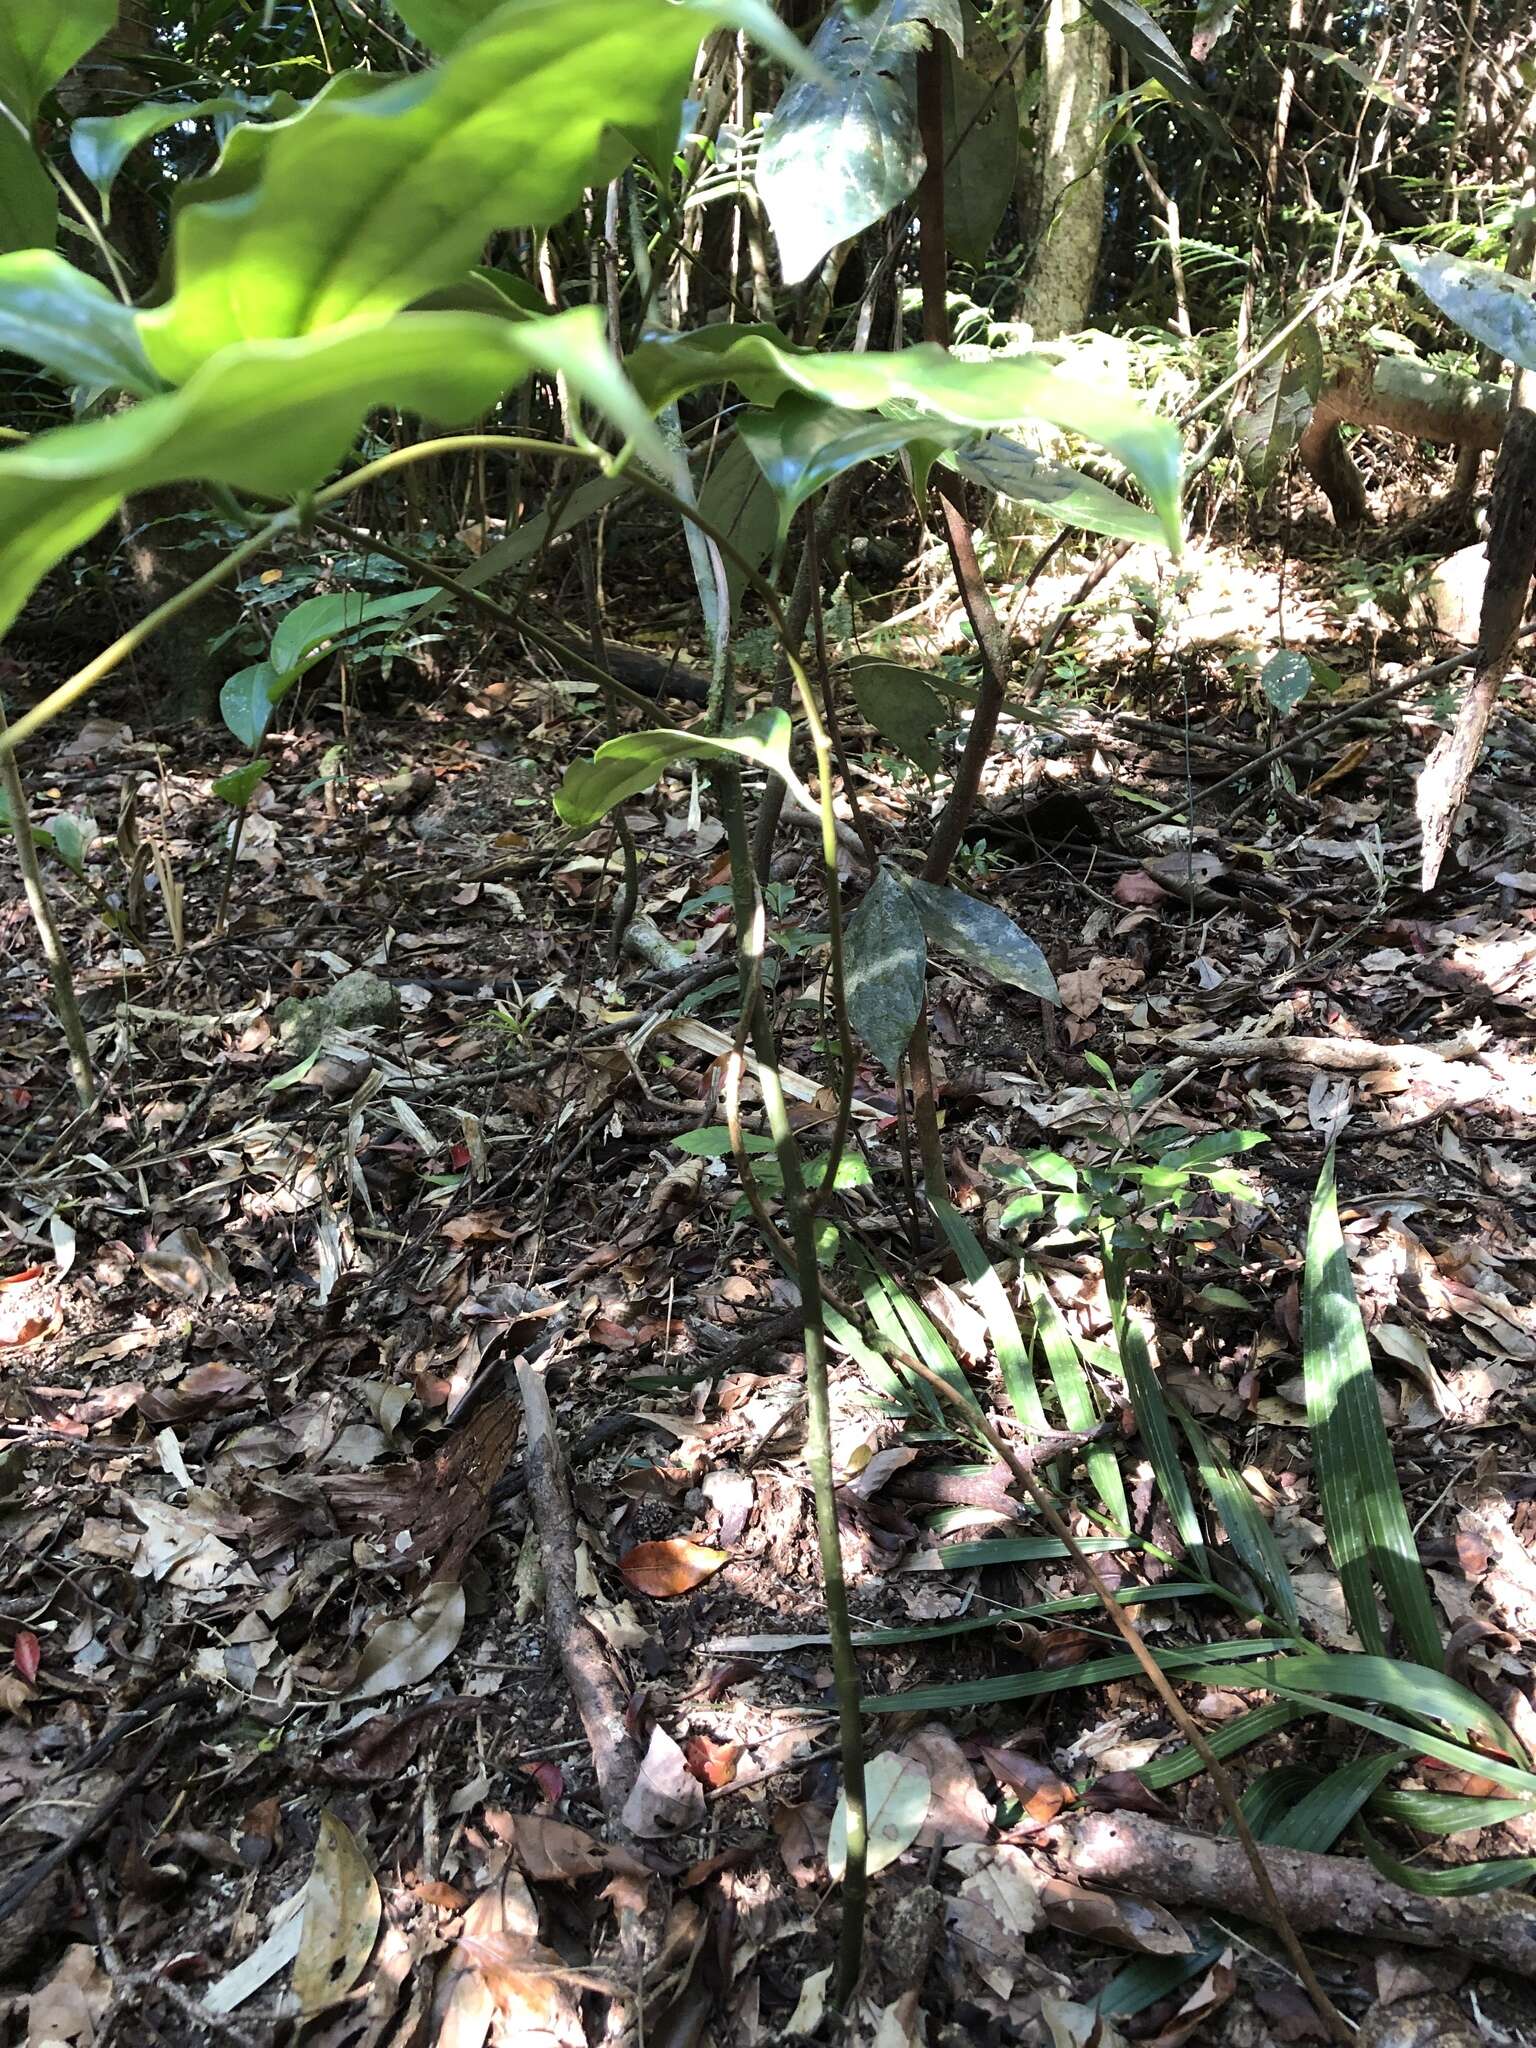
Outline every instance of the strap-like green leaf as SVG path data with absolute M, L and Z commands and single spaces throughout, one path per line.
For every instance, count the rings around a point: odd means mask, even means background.
M 1271 1603 L 1276 1617 L 1299 1629 L 1299 1613 L 1286 1562 L 1272 1531 L 1239 1474 L 1225 1454 L 1182 1403 L 1172 1403 L 1172 1409 L 1188 1441 L 1202 1479 L 1226 1531 L 1232 1548 L 1255 1582 L 1262 1597 Z
M 1099 1410 L 1081 1356 L 1066 1321 L 1043 1279 L 1029 1267 L 1023 1267 L 1021 1275 L 1035 1321 L 1036 1334 L 1056 1388 L 1066 1426 L 1073 1431 L 1091 1430 L 1099 1420 Z M 1090 1477 L 1116 1528 L 1130 1529 L 1130 1511 L 1116 1451 L 1112 1443 L 1087 1446 L 1083 1457 Z
M 860 1703 L 863 1713 L 902 1712 L 941 1713 L 1022 1698 L 1031 1698 L 1134 1676 L 1142 1672 L 1140 1663 L 1130 1652 L 1121 1652 L 1058 1669 L 1038 1669 L 960 1683 L 921 1688 L 888 1696 L 867 1697 Z M 1153 1654 L 1160 1669 L 1170 1673 L 1185 1673 L 1198 1680 L 1205 1679 L 1213 1652 L 1198 1646 L 1154 1650 Z M 1264 1640 L 1248 1644 L 1224 1646 L 1226 1657 L 1261 1656 L 1284 1646 L 1274 1640 Z
M 1385 1652 L 1373 1582 L 1379 1582 L 1408 1653 L 1421 1664 L 1438 1668 L 1442 1662 L 1439 1628 L 1398 1482 L 1381 1413 L 1365 1330 L 1356 1299 L 1337 1211 L 1333 1156 L 1330 1150 L 1318 1182 L 1308 1229 L 1302 1316 L 1304 1378 L 1318 1483 L 1329 1547 L 1356 1630 L 1369 1652 Z
M 1044 1436 L 1050 1428 L 1015 1314 L 1001 1281 L 973 1232 L 948 1200 L 930 1196 L 931 1205 L 986 1318 L 1004 1386 L 1016 1416 L 1026 1429 Z
M 730 760 L 766 769 L 780 778 L 809 810 L 816 807 L 792 769 L 789 750 L 792 724 L 787 712 L 772 710 L 758 714 L 733 732 L 721 735 L 667 728 L 627 733 L 602 744 L 591 759 L 575 762 L 567 770 L 554 802 L 562 821 L 577 831 L 587 831 L 618 803 L 652 786 L 667 767 L 686 760 Z
M 1153 1365 L 1143 1326 L 1127 1305 L 1123 1265 L 1106 1243 L 1104 1257 L 1105 1284 L 1114 1335 L 1130 1401 L 1161 1494 L 1180 1539 L 1200 1570 L 1209 1572 L 1203 1535 L 1180 1459 L 1166 1402 Z

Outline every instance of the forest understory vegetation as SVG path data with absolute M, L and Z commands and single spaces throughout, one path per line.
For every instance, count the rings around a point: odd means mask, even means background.
M 0 2040 L 19 2043 L 742 2048 L 787 2038 L 905 2048 L 1536 2042 L 1536 1485 L 1529 1469 L 1536 1334 L 1536 720 L 1536 37 L 1525 9 L 941 0 L 202 0 L 55 0 L 0 23 Z

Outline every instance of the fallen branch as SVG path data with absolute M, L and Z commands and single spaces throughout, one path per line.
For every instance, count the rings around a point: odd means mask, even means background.
M 1428 1898 L 1385 1880 L 1365 1861 L 1268 1847 L 1261 1852 L 1271 1885 L 1291 1926 L 1303 1932 L 1323 1931 L 1434 1949 L 1449 1949 L 1522 1978 L 1536 1973 L 1536 1908 L 1529 1899 L 1500 1892 L 1448 1898 Z M 1199 1907 L 1272 1922 L 1246 1853 L 1238 1843 L 1190 1833 L 1140 1814 L 1124 1811 L 1082 1813 L 1061 1824 L 1059 1836 L 1075 1879 L 1137 1893 L 1170 1907 Z
M 575 1518 L 542 1373 L 536 1365 L 518 1361 L 517 1378 L 525 1414 L 525 1466 L 527 1489 L 538 1537 L 543 1575 L 546 1636 L 558 1655 L 591 1751 L 601 1801 L 611 1827 L 623 1838 L 621 1812 L 639 1771 L 639 1755 L 626 1719 L 627 1694 L 609 1662 L 603 1642 L 581 1608 L 577 1594 Z
M 1173 1045 L 1179 1057 L 1199 1064 L 1267 1062 L 1290 1063 L 1341 1072 L 1358 1073 L 1390 1068 L 1431 1071 L 1448 1064 L 1476 1058 L 1488 1040 L 1488 1028 L 1475 1025 L 1454 1038 L 1430 1044 L 1400 1043 L 1390 1044 L 1356 1038 L 1284 1033 L 1273 1034 L 1225 1033 L 1202 1039 L 1177 1040 Z

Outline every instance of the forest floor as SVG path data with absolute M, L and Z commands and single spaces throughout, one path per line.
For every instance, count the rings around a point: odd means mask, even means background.
M 838 1907 L 825 1862 L 839 1776 L 803 1441 L 804 1379 L 793 1293 L 738 1206 L 731 1164 L 675 1141 L 712 1127 L 734 1006 L 720 825 L 677 781 L 629 804 L 649 915 L 721 976 L 642 1033 L 668 982 L 605 953 L 615 856 L 608 827 L 569 845 L 549 809 L 559 768 L 596 738 L 591 697 L 490 646 L 386 715 L 341 717 L 324 688 L 300 704 L 243 833 L 221 936 L 226 735 L 153 729 L 128 690 L 51 729 L 28 763 L 37 817 L 83 808 L 99 823 L 86 891 L 51 868 L 106 1093 L 100 1118 L 76 1125 L 26 908 L 0 845 L 0 1538 L 0 1978 L 0 2039 L 44 2044 L 286 2040 L 300 1999 L 324 2048 L 597 2040 L 628 2005 L 626 1925 L 648 1931 L 651 2048 L 745 2047 L 817 2028 Z M 956 881 L 1002 906 L 1043 945 L 1062 987 L 1060 1014 L 944 965 L 929 982 L 956 1201 L 1005 1257 L 999 1169 L 1037 1147 L 1115 1168 L 1131 1128 L 1089 1053 L 1184 1134 L 1257 1132 L 1249 1198 L 1212 1194 L 1144 1286 L 1165 1382 L 1226 1448 L 1280 1541 L 1316 1644 L 1355 1643 L 1324 1544 L 1299 1391 L 1298 1289 L 1308 1204 L 1333 1130 L 1345 1229 L 1401 1480 L 1459 1675 L 1525 1701 L 1536 1660 L 1536 1500 L 1529 1387 L 1535 1350 L 1536 742 L 1529 677 L 1514 680 L 1437 890 L 1419 894 L 1412 777 L 1450 698 L 1407 695 L 1307 739 L 1318 720 L 1444 647 L 1341 617 L 1321 573 L 1199 550 L 1191 604 L 1128 626 L 1123 582 L 1040 698 L 1058 724 L 1010 722 Z M 886 2048 L 974 2040 L 1110 2044 L 1086 2005 L 1137 1956 L 1195 1955 L 1178 1984 L 1113 2021 L 1126 2038 L 1244 2044 L 1322 2037 L 1271 1936 L 1246 1923 L 1068 1885 L 1055 1815 L 1180 1744 L 1140 1678 L 1075 1679 L 1103 1629 L 1014 1614 L 1081 1591 L 1059 1557 L 971 1567 L 961 1541 L 1035 1527 L 934 1423 L 907 1425 L 839 1354 L 834 1425 L 855 1625 L 897 1635 L 861 1652 L 872 1751 L 920 1758 L 933 1796 L 911 1845 L 875 1879 L 863 2035 Z M 622 1682 L 644 1770 L 616 1841 L 544 1614 L 521 1460 L 517 1359 L 543 1369 L 575 1496 L 578 1591 Z M 860 1070 L 855 1131 L 868 1174 L 831 1211 L 854 1243 L 900 1274 L 994 1410 L 1004 1406 L 977 1305 L 909 1229 L 895 1094 L 873 1060 Z M 1454 1990 L 1494 2041 L 1536 2040 L 1536 1994 L 1456 1955 L 1321 1935 L 1309 1947 L 1326 1985 L 1352 2018 L 1389 1990 Z M 806 1136 L 827 1125 L 814 845 L 786 827 L 773 908 L 787 944 L 774 994 Z M 1282 607 L 1287 632 L 1338 677 L 1279 728 L 1229 660 Z M 861 808 L 891 850 L 921 846 L 931 798 L 848 714 Z M 1347 1728 L 1312 1717 L 1240 1756 L 1240 1778 L 1335 1765 Z M 1210 1598 L 1148 1604 L 1141 1626 L 1156 1645 L 1242 1642 L 1243 1617 Z M 1097 1270 L 1069 1233 L 1042 1251 L 1062 1312 L 1089 1339 L 1105 1322 Z M 1393 1852 L 1449 1860 L 1536 1852 L 1530 1821 Z M 1160 1810 L 1214 1833 L 1220 1812 L 1203 1775 L 1164 1790 Z M 1110 1406 L 1143 1534 L 1166 1538 L 1119 1405 Z M 305 1003 L 362 974 L 361 1006 L 307 1038 Z M 1247 1703 L 1237 1687 L 1187 1685 L 1188 1706 L 1214 1732 Z M 1294 727 L 1283 769 L 1212 788 Z M 999 1701 L 996 1680 L 1046 1669 L 1062 1688 Z M 21 705 L 56 678 L 22 659 L 6 686 Z M 1154 812 L 1192 799 L 1193 834 Z

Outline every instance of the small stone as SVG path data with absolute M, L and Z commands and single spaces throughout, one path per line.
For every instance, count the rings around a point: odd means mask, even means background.
M 367 970 L 353 970 L 339 979 L 328 992 L 312 998 L 287 998 L 275 1009 L 274 1016 L 283 1050 L 301 1059 L 317 1049 L 328 1035 L 334 1032 L 356 1033 L 375 1027 L 392 1029 L 399 1024 L 400 1000 L 396 986 Z

